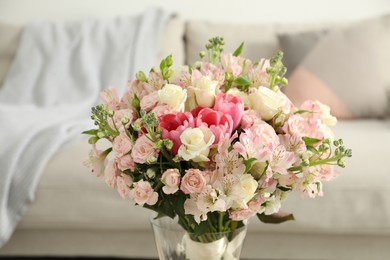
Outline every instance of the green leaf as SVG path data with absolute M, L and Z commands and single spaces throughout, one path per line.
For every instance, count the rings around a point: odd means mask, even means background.
M 167 65 L 166 67 L 166 63 L 165 59 L 163 59 L 160 64 L 160 71 L 162 72 L 166 69 Z
M 247 160 L 244 160 L 245 168 L 246 166 L 245 170 L 245 174 L 246 173 L 251 169 L 252 165 L 253 162 L 257 160 L 256 158 L 251 158 Z
M 312 146 L 317 143 L 321 141 L 320 139 L 307 137 L 302 137 L 303 141 L 305 142 L 306 146 Z
M 317 148 L 316 150 L 313 146 L 307 146 L 307 150 L 308 150 L 314 154 L 318 154 Z
M 248 86 L 252 85 L 252 82 L 245 78 L 246 77 L 240 76 L 234 80 L 235 83 L 240 86 Z
M 270 215 L 266 215 L 264 213 L 260 214 L 257 214 L 258 219 L 264 223 L 271 224 L 279 224 L 287 221 L 294 220 L 295 220 L 293 214 L 287 213 L 277 213 Z
M 134 93 L 134 97 L 132 101 L 132 105 L 135 109 L 139 110 L 140 106 L 140 101 L 137 95 L 135 94 Z
M 89 130 L 83 131 L 82 134 L 93 135 L 97 135 L 98 131 L 98 129 L 91 129 Z
M 241 54 L 244 46 L 244 42 L 242 42 L 238 48 L 233 52 L 233 56 L 237 57 L 238 56 Z
M 90 144 L 94 144 L 100 139 L 98 137 L 94 136 L 93 136 L 89 138 L 88 143 Z

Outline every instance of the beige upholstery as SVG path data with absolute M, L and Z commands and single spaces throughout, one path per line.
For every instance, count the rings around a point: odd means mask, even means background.
M 0 23 L 0 39 L 1 37 L 0 44 L 0 88 L 2 84 L 11 64 L 17 49 L 21 34 L 22 28 L 18 26 L 11 25 Z

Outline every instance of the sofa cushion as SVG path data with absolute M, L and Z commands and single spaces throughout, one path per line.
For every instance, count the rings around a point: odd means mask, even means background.
M 366 117 L 383 117 L 387 114 L 388 102 L 386 94 L 387 88 L 390 84 L 390 76 L 388 62 L 390 58 L 390 16 L 386 16 L 358 23 L 344 29 L 331 31 L 319 40 L 315 47 L 310 50 L 302 62 L 292 74 L 285 90 L 295 105 L 299 106 L 304 101 L 308 99 L 316 99 L 330 106 L 334 115 L 339 118 Z M 294 49 L 290 49 L 286 51 L 294 52 Z
M 288 77 L 303 60 L 310 51 L 317 43 L 321 38 L 323 36 L 327 33 L 327 30 L 319 30 L 317 31 L 310 31 L 291 34 L 292 33 L 285 33 L 278 35 L 278 39 L 281 50 L 284 52 L 283 63 L 286 66 L 287 70 L 286 76 Z
M 174 62 L 174 65 L 183 65 L 185 61 L 185 55 L 183 39 L 184 37 L 184 23 L 183 19 L 179 16 L 173 16 L 168 22 L 165 29 L 163 34 L 162 41 L 160 49 L 158 53 L 158 62 L 170 54 L 172 54 Z
M 0 87 L 1 87 L 9 68 L 17 50 L 21 34 L 22 28 L 18 26 L 0 23 L 0 33 L 1 37 L 0 46 Z
M 339 27 L 343 25 L 342 23 L 338 24 L 329 22 L 327 23 L 293 24 L 235 24 L 211 22 L 199 21 L 188 21 L 186 28 L 185 36 L 186 52 L 186 62 L 192 64 L 199 59 L 199 52 L 205 49 L 205 45 L 211 37 L 222 36 L 225 40 L 224 53 L 232 52 L 244 41 L 245 45 L 242 55 L 256 62 L 261 58 L 270 58 L 274 56 L 280 48 L 277 34 L 296 33 L 313 30 L 321 30 L 332 27 Z

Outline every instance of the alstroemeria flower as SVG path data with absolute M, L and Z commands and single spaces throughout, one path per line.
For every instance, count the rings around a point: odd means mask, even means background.
M 244 60 L 242 57 L 238 57 L 234 56 L 230 53 L 222 55 L 221 56 L 221 63 L 226 72 L 231 72 L 235 78 L 236 77 L 239 76 L 243 70 L 243 65 L 242 67 L 243 61 Z
M 159 125 L 162 131 L 162 135 L 163 139 L 169 139 L 173 142 L 173 146 L 172 151 L 173 155 L 176 155 L 178 151 L 181 144 L 180 136 L 185 129 L 195 127 L 195 123 L 194 118 L 191 113 L 188 112 L 184 113 L 180 112 L 176 114 L 171 113 L 158 117 Z
M 92 172 L 96 177 L 100 177 L 104 174 L 105 166 L 107 161 L 106 157 L 107 157 L 108 152 L 99 150 L 97 149 L 95 144 L 93 144 L 91 150 L 89 154 L 89 158 L 85 161 L 84 160 L 84 165 L 92 168 Z
M 214 110 L 222 112 L 222 113 L 230 115 L 233 121 L 233 130 L 235 130 L 240 123 L 241 121 L 242 116 L 244 112 L 244 105 L 243 101 L 241 97 L 237 97 L 233 95 L 224 93 L 219 93 L 216 98 L 214 109 Z
M 119 109 L 120 105 L 119 104 L 119 99 L 117 91 L 117 89 L 113 87 L 110 87 L 99 94 L 106 108 L 113 110 L 115 110 Z

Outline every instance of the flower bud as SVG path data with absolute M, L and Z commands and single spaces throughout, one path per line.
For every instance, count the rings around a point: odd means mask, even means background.
M 107 114 L 109 117 L 113 117 L 114 115 L 114 111 L 113 110 L 109 110 L 108 109 Z
M 121 120 L 122 124 L 125 125 L 128 123 L 129 123 L 130 119 L 127 117 L 123 117 Z
M 154 156 L 149 156 L 146 162 L 146 163 L 151 164 L 155 163 L 156 161 L 157 163 L 157 158 Z
M 156 175 L 156 170 L 153 168 L 148 168 L 146 172 L 146 175 L 149 179 L 153 179 Z
M 137 123 L 136 122 L 133 126 L 133 129 L 136 131 L 140 131 L 141 129 L 140 125 Z
M 343 159 L 339 159 L 337 162 L 338 166 L 342 167 L 343 169 L 346 165 L 346 164 L 344 160 Z

